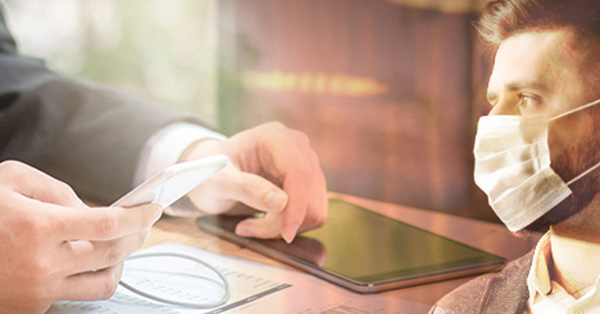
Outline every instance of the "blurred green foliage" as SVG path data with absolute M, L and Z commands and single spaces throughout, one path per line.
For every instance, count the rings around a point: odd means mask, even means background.
M 64 74 L 83 77 L 129 91 L 194 113 L 211 122 L 216 122 L 215 96 L 216 92 L 216 47 L 214 31 L 215 0 L 7 0 L 5 14 L 22 53 L 45 59 L 49 67 Z

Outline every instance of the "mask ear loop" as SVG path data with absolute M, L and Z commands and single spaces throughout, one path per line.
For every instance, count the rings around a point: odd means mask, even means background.
M 596 105 L 600 103 L 600 99 L 598 99 L 584 105 L 560 114 L 549 119 L 548 118 L 548 122 L 559 119 L 563 117 L 571 114 L 588 108 Z M 585 171 L 579 174 L 579 175 L 572 179 L 567 182 L 567 185 L 571 185 L 573 183 L 589 174 L 591 172 L 595 170 L 599 167 L 600 167 L 600 162 L 595 165 L 589 168 Z
M 577 181 L 591 172 L 599 167 L 600 167 L 600 162 L 595 165 L 589 168 L 585 171 L 580 174 L 566 183 L 567 185 L 571 185 L 573 183 Z
M 194 261 L 206 267 L 215 273 L 222 281 L 225 292 L 222 298 L 215 302 L 209 303 L 205 303 L 183 302 L 162 297 L 146 292 L 131 285 L 121 280 L 120 280 L 119 284 L 132 292 L 149 299 L 163 303 L 185 307 L 202 309 L 218 307 L 225 304 L 229 300 L 230 294 L 230 290 L 229 285 L 223 274 L 215 268 L 202 260 L 192 256 L 175 253 L 148 253 L 144 254 L 139 254 L 128 257 L 126 260 L 154 257 L 161 257 L 168 256 L 182 258 Z
M 598 104 L 600 103 L 600 99 L 594 101 L 571 110 L 558 115 L 548 119 L 548 121 L 550 121 L 558 119 L 573 113 L 583 110 Z
M 594 101 L 569 111 L 562 113 L 547 120 L 549 121 L 556 120 L 568 115 L 569 115 L 588 108 L 598 104 L 600 103 L 600 99 Z M 595 165 L 589 168 L 574 178 L 570 180 L 565 184 L 570 185 L 585 176 L 599 167 L 600 167 L 600 162 Z

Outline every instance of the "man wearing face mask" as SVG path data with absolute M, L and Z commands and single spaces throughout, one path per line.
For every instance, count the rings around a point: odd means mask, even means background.
M 501 271 L 479 277 L 460 287 L 439 301 L 430 312 L 438 313 L 600 313 L 600 168 L 600 75 L 600 0 L 497 0 L 488 4 L 476 26 L 484 39 L 496 49 L 495 65 L 488 85 L 488 99 L 492 107 L 488 116 L 479 120 L 475 146 L 475 182 L 488 196 L 490 205 L 511 231 L 549 227 L 549 231 L 542 237 L 534 251 L 510 263 Z

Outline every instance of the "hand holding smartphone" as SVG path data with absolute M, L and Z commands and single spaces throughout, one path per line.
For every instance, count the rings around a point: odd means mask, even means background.
M 228 164 L 229 160 L 226 155 L 216 155 L 210 157 L 174 164 L 153 176 L 110 205 L 117 206 L 128 207 L 148 203 L 155 203 L 165 208 L 169 206 L 200 184 L 222 169 Z
M 129 207 L 149 203 L 154 203 L 166 208 L 226 166 L 230 159 L 225 155 L 217 155 L 205 158 L 174 164 L 161 171 L 135 188 L 115 202 L 111 206 Z M 223 275 L 213 267 L 196 258 L 183 255 L 164 253 L 156 253 L 143 255 L 138 254 L 125 260 L 163 256 L 169 256 L 173 258 L 182 258 L 194 261 L 215 272 L 222 282 L 225 291 L 221 299 L 208 303 L 204 300 L 191 302 L 187 300 L 180 300 L 170 295 L 165 295 L 142 286 L 138 286 L 135 280 L 120 280 L 120 284 L 127 289 L 146 298 L 156 301 L 179 306 L 198 308 L 207 308 L 221 306 L 229 300 L 229 287 Z M 170 269 L 159 270 L 160 274 L 170 273 Z M 126 267 L 123 273 L 127 273 Z

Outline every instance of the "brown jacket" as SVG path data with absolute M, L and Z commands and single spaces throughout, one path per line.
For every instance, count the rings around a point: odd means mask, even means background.
M 527 285 L 527 279 L 532 263 L 534 251 L 531 252 L 516 260 L 509 263 L 501 270 L 497 272 L 487 274 L 474 279 L 459 287 L 438 301 L 431 310 L 429 314 L 499 314 L 524 313 L 528 312 L 527 302 L 529 297 L 529 293 Z

